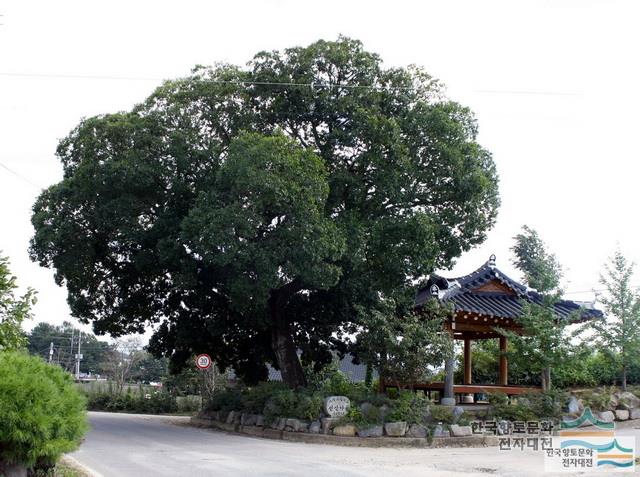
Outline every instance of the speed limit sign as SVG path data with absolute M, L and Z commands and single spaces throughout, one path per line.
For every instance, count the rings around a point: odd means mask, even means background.
M 210 356 L 207 354 L 201 354 L 196 357 L 196 366 L 200 369 L 208 369 L 211 365 L 212 364 Z

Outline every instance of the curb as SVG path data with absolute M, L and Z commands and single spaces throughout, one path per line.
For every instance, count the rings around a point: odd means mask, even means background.
M 350 447 L 367 447 L 378 448 L 382 447 L 395 448 L 446 448 L 483 447 L 496 446 L 500 443 L 496 436 L 480 436 L 435 438 L 430 442 L 425 438 L 395 437 L 377 437 L 371 438 L 351 437 L 284 431 L 254 426 L 244 426 L 217 421 L 209 418 L 191 417 L 190 424 L 195 427 L 204 428 L 211 428 L 235 434 L 268 439 L 313 444 L 336 445 Z
M 103 477 L 103 475 L 81 463 L 75 458 L 67 454 L 65 454 L 59 459 L 67 465 L 85 474 L 89 477 Z

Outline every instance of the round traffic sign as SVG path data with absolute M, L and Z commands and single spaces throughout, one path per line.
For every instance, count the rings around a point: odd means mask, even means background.
M 210 356 L 207 354 L 201 354 L 196 357 L 196 366 L 200 369 L 206 369 L 210 367 L 212 363 Z

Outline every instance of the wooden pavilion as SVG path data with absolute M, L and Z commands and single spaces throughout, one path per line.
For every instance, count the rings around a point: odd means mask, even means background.
M 496 327 L 519 333 L 523 329 L 517 322 L 517 318 L 521 315 L 523 302 L 542 304 L 544 295 L 508 277 L 496 267 L 494 254 L 490 259 L 477 270 L 466 276 L 454 278 L 446 278 L 433 273 L 424 287 L 418 290 L 415 300 L 415 306 L 419 307 L 431 298 L 436 298 L 443 303 L 453 304 L 454 312 L 445 326 L 455 340 L 464 340 L 464 378 L 462 384 L 453 384 L 454 359 L 445 362 L 445 383 L 420 383 L 413 386 L 417 389 L 423 389 L 430 395 L 432 391 L 438 391 L 441 403 L 452 405 L 456 402 L 474 403 L 474 396 L 488 392 L 503 392 L 510 396 L 539 390 L 539 388 L 508 385 L 507 338 L 496 331 Z M 495 384 L 472 384 L 472 340 L 499 339 L 499 382 Z M 593 305 L 566 300 L 559 300 L 554 306 L 556 315 L 561 319 L 582 321 L 603 317 L 602 312 L 594 308 Z M 387 387 L 381 377 L 382 388 Z

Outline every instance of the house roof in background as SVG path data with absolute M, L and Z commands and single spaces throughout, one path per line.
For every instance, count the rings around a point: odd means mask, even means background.
M 366 374 L 366 364 L 354 364 L 352 355 L 348 354 L 338 361 L 338 369 L 348 377 L 351 382 L 364 382 Z M 269 378 L 270 381 L 281 381 L 282 379 L 280 371 L 275 369 L 268 364 Z M 377 372 L 373 369 L 373 377 L 375 380 L 378 376 Z

